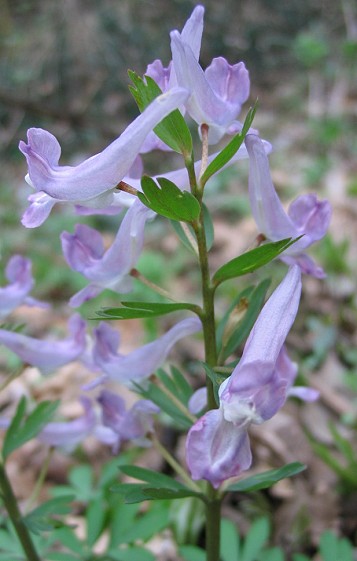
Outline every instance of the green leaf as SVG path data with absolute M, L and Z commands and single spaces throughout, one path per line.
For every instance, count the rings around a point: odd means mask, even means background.
M 7 431 L 4 441 L 2 452 L 5 461 L 10 453 L 20 447 L 25 443 L 38 435 L 44 427 L 48 424 L 57 408 L 59 403 L 58 401 L 54 402 L 45 401 L 39 404 L 29 415 L 25 417 L 26 403 L 26 398 L 22 397 L 20 401 L 15 414 Z
M 241 292 L 234 301 L 222 320 L 218 328 L 217 334 L 217 338 L 219 342 L 220 351 L 219 355 L 220 359 L 224 360 L 230 356 L 248 336 L 256 320 L 263 305 L 266 293 L 270 284 L 270 279 L 265 279 L 254 289 L 250 287 Z M 244 298 L 248 301 L 248 306 L 242 319 L 237 325 L 235 329 L 222 348 L 223 345 L 222 340 L 223 331 L 229 317 L 234 308 L 239 305 L 240 301 Z
M 38 535 L 42 532 L 47 531 L 51 531 L 55 528 L 61 527 L 65 524 L 57 519 L 53 519 L 52 516 L 67 514 L 72 510 L 69 504 L 74 499 L 74 495 L 69 495 L 50 499 L 33 510 L 22 519 L 30 531 Z
M 214 159 L 207 167 L 201 179 L 201 184 L 205 185 L 209 178 L 216 173 L 229 162 L 236 153 L 242 144 L 247 133 L 254 119 L 257 107 L 257 102 L 253 108 L 249 109 L 248 113 L 243 125 L 242 131 L 233 137 L 233 138 L 227 145 Z
M 154 402 L 162 411 L 172 418 L 176 426 L 185 430 L 191 428 L 192 422 L 190 418 L 184 414 L 177 405 L 168 398 L 167 394 L 150 381 L 146 388 L 144 388 L 138 384 L 135 384 L 136 391 L 144 398 Z
M 184 118 L 178 109 L 172 112 L 157 125 L 154 130 L 158 137 L 175 151 L 184 155 L 184 158 L 191 157 L 193 147 L 191 134 Z M 128 74 L 134 85 L 128 87 L 133 96 L 141 112 L 162 92 L 160 88 L 151 77 L 145 75 L 145 81 L 134 72 L 129 70 Z
M 141 182 L 143 194 L 139 190 L 137 194 L 140 200 L 144 205 L 161 215 L 170 219 L 187 222 L 192 222 L 196 220 L 200 213 L 200 204 L 192 194 L 187 191 L 181 191 L 174 183 L 163 177 L 157 179 L 159 187 L 153 179 L 147 176 L 143 176 Z
M 155 561 L 154 555 L 149 551 L 141 547 L 135 546 L 117 551 L 119 550 L 108 551 L 108 557 L 104 559 L 100 558 L 100 561 L 106 561 L 107 558 L 110 561 Z
M 98 498 L 93 500 L 91 500 L 86 510 L 85 516 L 86 522 L 86 536 L 88 545 L 92 548 L 100 536 L 104 529 L 106 520 L 107 510 L 104 505 L 101 497 Z
M 341 539 L 336 536 L 330 531 L 327 530 L 321 535 L 319 548 L 323 561 L 353 561 L 353 549 L 349 541 L 343 538 Z
M 280 547 L 273 547 L 268 549 L 267 549 L 260 553 L 258 561 L 285 561 L 284 553 Z M 311 560 L 306 560 L 309 561 Z
M 206 559 L 206 552 L 202 549 L 195 546 L 189 545 L 184 545 L 179 548 L 179 552 L 180 556 L 185 560 L 183 561 L 205 561 Z
M 174 490 L 185 490 L 186 488 L 183 484 L 168 476 L 159 472 L 154 471 L 144 468 L 138 466 L 128 465 L 119 466 L 119 470 L 124 474 L 139 480 L 143 481 L 152 485 Z
M 162 500 L 167 499 L 171 500 L 184 498 L 187 497 L 195 497 L 204 499 L 202 495 L 183 486 L 183 489 L 161 488 L 154 488 L 149 485 L 151 484 L 127 484 L 123 483 L 112 486 L 112 492 L 120 494 L 123 497 L 126 504 L 133 504 L 149 500 Z
M 270 487 L 280 480 L 297 474 L 306 469 L 305 465 L 298 462 L 294 462 L 284 466 L 281 468 L 270 470 L 241 480 L 231 485 L 227 489 L 227 491 L 252 492 Z
M 155 317 L 171 313 L 175 311 L 184 310 L 189 310 L 196 313 L 200 309 L 196 305 L 188 303 L 172 303 L 150 302 L 128 301 L 121 302 L 122 307 L 110 308 L 104 308 L 96 312 L 97 315 L 102 318 L 116 320 L 140 318 L 151 317 Z
M 172 365 L 170 368 L 174 383 L 175 383 L 176 391 L 179 398 L 183 403 L 187 403 L 192 395 L 193 391 L 191 384 L 187 380 L 184 375 L 180 372 L 178 368 Z
M 195 497 L 203 499 L 203 495 L 187 488 L 180 490 L 156 488 L 147 488 L 143 491 L 146 496 L 148 500 L 162 500 L 167 499 L 172 500 L 184 498 L 189 497 Z
M 213 277 L 213 280 L 217 285 L 229 279 L 235 278 L 252 272 L 265 265 L 274 259 L 283 252 L 300 238 L 293 239 L 288 238 L 280 241 L 267 243 L 245 253 L 235 258 L 227 263 L 217 270 Z
M 263 517 L 255 521 L 252 525 L 244 541 L 244 545 L 243 550 L 241 556 L 241 561 L 255 561 L 257 556 L 262 549 L 269 537 L 270 528 L 269 527 L 269 522 L 267 518 Z
M 221 543 L 220 554 L 222 561 L 231 561 L 240 559 L 240 548 L 239 537 L 236 525 L 231 521 L 227 519 L 221 519 Z

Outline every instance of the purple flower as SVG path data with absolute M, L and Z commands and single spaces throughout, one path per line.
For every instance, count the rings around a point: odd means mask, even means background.
M 226 479 L 236 476 L 251 466 L 251 452 L 247 430 L 251 423 L 259 424 L 271 418 L 283 405 L 296 375 L 296 367 L 289 359 L 283 346 L 288 333 L 294 321 L 298 308 L 301 290 L 301 275 L 299 267 L 295 266 L 290 269 L 285 278 L 271 296 L 261 311 L 246 343 L 242 357 L 232 374 L 221 386 L 219 391 L 220 403 L 219 409 L 210 410 L 193 425 L 189 432 L 186 445 L 187 461 L 193 480 L 205 479 L 211 482 L 214 487 L 219 487 Z
M 198 5 L 194 9 L 190 17 L 187 21 L 182 31 L 179 35 L 184 42 L 189 45 L 197 59 L 199 58 L 203 28 L 203 20 L 204 10 L 203 6 Z M 178 85 L 172 60 L 166 68 L 158 58 L 154 62 L 148 65 L 145 74 L 153 79 L 160 88 L 163 93 Z M 156 149 L 167 151 L 171 150 L 154 132 L 150 132 L 140 150 L 140 153 L 146 153 Z M 183 114 L 186 109 L 182 106 L 179 109 Z
M 146 438 L 147 434 L 152 433 L 154 429 L 153 422 L 153 415 L 159 413 L 160 409 L 155 404 L 148 400 L 139 400 L 127 411 L 125 401 L 118 395 L 104 389 L 99 396 L 98 401 L 102 409 L 102 422 L 104 426 L 110 429 L 116 436 L 115 441 L 114 452 L 118 451 L 123 441 L 133 440 L 137 445 L 144 446 L 149 442 Z
M 70 336 L 60 341 L 44 340 L 33 338 L 20 333 L 9 331 L 4 329 L 0 329 L 0 344 L 2 344 L 19 356 L 23 362 L 39 368 L 44 375 L 70 362 L 77 360 L 85 350 L 86 344 L 86 323 L 77 313 L 69 319 L 68 325 Z
M 107 207 L 111 203 L 113 196 L 113 190 L 128 172 L 136 158 L 147 135 L 160 121 L 187 99 L 188 93 L 181 88 L 174 88 L 155 99 L 127 128 L 122 135 L 101 152 L 93 156 L 76 166 L 58 166 L 61 149 L 57 139 L 50 133 L 42 129 L 31 128 L 28 132 L 28 144 L 21 141 L 19 147 L 26 157 L 29 170 L 29 180 L 36 192 L 29 199 L 31 204 L 23 216 L 23 224 L 28 227 L 37 227 L 45 221 L 55 203 L 60 202 L 83 203 L 87 206 Z
M 78 307 L 87 300 L 96 296 L 106 288 L 119 292 L 129 292 L 132 287 L 132 280 L 129 273 L 136 263 L 142 250 L 144 239 L 144 229 L 147 218 L 154 214 L 137 199 L 126 214 L 123 220 L 113 243 L 109 249 L 105 251 L 101 235 L 94 229 L 85 225 L 77 225 L 74 236 L 65 231 L 61 235 L 63 253 L 67 262 L 71 268 L 79 272 L 89 280 L 90 284 L 71 298 L 69 304 L 74 307 Z
M 172 31 L 171 36 L 171 44 L 173 63 L 177 83 L 191 92 L 189 99 L 185 102 L 185 107 L 192 118 L 200 125 L 205 124 L 209 126 L 209 144 L 217 143 L 226 132 L 235 133 L 241 126 L 236 119 L 241 110 L 242 104 L 248 99 L 250 86 L 249 75 L 243 61 L 231 66 L 223 57 L 215 58 L 204 72 L 198 61 L 198 53 L 192 47 L 177 31 Z
M 245 142 L 248 152 L 250 161 L 249 184 L 249 190 L 250 202 L 253 216 L 261 232 L 271 241 L 278 241 L 289 237 L 294 238 L 304 235 L 301 239 L 286 250 L 281 258 L 289 265 L 298 264 L 303 272 L 322 279 L 325 275 L 322 268 L 315 264 L 313 260 L 304 252 L 310 245 L 319 240 L 326 234 L 331 218 L 331 204 L 326 200 L 319 201 L 314 194 L 303 195 L 297 198 L 290 206 L 286 214 L 276 192 L 271 178 L 268 159 L 262 142 L 256 135 L 247 135 Z
M 46 303 L 42 302 L 28 296 L 34 285 L 34 281 L 31 273 L 32 265 L 30 260 L 19 255 L 13 255 L 10 259 L 7 264 L 5 271 L 5 275 L 10 284 L 4 287 L 0 287 L 0 318 L 3 318 L 10 313 L 17 307 L 23 304 L 45 308 L 50 306 Z
M 95 338 L 95 342 L 93 352 L 93 359 L 95 363 L 105 374 L 93 384 L 97 385 L 109 379 L 113 379 L 121 383 L 128 384 L 132 382 L 139 382 L 148 377 L 162 365 L 174 345 L 182 338 L 202 330 L 202 326 L 200 320 L 195 317 L 185 319 L 179 322 L 175 325 L 166 333 L 158 339 L 139 348 L 126 355 L 119 354 L 117 350 L 120 338 L 119 333 L 111 328 L 107 323 L 101 322 L 98 327 L 94 330 Z M 89 387 L 93 387 L 92 383 Z

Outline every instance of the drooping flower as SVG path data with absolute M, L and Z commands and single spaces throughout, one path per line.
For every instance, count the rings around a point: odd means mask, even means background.
M 154 214 L 137 199 L 127 212 L 121 224 L 117 234 L 110 248 L 105 252 L 102 238 L 98 231 L 86 225 L 81 224 L 76 226 L 74 235 L 64 231 L 61 235 L 62 247 L 65 258 L 70 267 L 79 272 L 89 280 L 90 284 L 72 297 L 69 302 L 71 306 L 78 307 L 85 301 L 96 296 L 106 288 L 119 292 L 129 292 L 132 287 L 132 279 L 129 275 L 130 271 L 135 265 L 140 255 L 144 240 L 144 229 L 146 220 Z
M 148 443 L 146 436 L 153 431 L 153 415 L 161 411 L 155 404 L 148 400 L 138 400 L 131 408 L 127 410 L 125 402 L 123 398 L 116 394 L 107 390 L 103 390 L 99 396 L 98 401 L 102 409 L 102 423 L 104 427 L 110 429 L 116 436 L 116 440 L 114 444 L 114 453 L 119 450 L 122 442 L 129 440 L 140 446 L 146 446 Z
M 50 305 L 28 296 L 34 285 L 34 281 L 31 270 L 33 268 L 30 260 L 19 255 L 15 255 L 10 258 L 7 264 L 5 271 L 5 275 L 10 284 L 4 287 L 0 287 L 0 319 L 11 313 L 14 309 L 23 304 L 30 306 L 34 306 L 46 308 Z
M 319 201 L 315 194 L 302 195 L 293 201 L 286 213 L 277 195 L 271 178 L 268 159 L 261 140 L 255 135 L 247 135 L 245 141 L 249 156 L 250 167 L 249 176 L 249 196 L 253 216 L 260 231 L 271 241 L 278 241 L 289 237 L 296 238 L 302 235 L 301 239 L 286 250 L 280 258 L 289 265 L 298 264 L 303 272 L 322 279 L 325 275 L 323 270 L 304 252 L 310 245 L 324 237 L 329 225 L 332 211 L 330 203 L 326 200 Z
M 287 355 L 283 345 L 297 313 L 301 290 L 301 274 L 298 266 L 293 266 L 262 309 L 246 343 L 242 357 L 231 375 L 221 386 L 219 392 L 220 404 L 219 409 L 210 410 L 193 425 L 189 432 L 186 445 L 187 461 L 193 479 L 205 479 L 211 482 L 214 487 L 218 487 L 227 479 L 236 476 L 250 467 L 252 457 L 248 434 L 250 423 L 259 424 L 271 418 L 283 405 L 296 375 L 296 368 Z
M 133 382 L 139 382 L 148 377 L 158 369 L 163 363 L 174 345 L 182 338 L 197 332 L 203 328 L 198 318 L 194 317 L 185 319 L 179 322 L 163 335 L 153 342 L 144 345 L 126 355 L 123 355 L 117 352 L 120 339 L 119 333 L 113 329 L 105 322 L 101 322 L 98 327 L 94 330 L 95 340 L 93 351 L 93 358 L 94 362 L 105 374 L 93 383 L 97 385 L 109 379 L 125 384 L 129 385 Z M 93 387 L 92 383 L 89 387 Z
M 0 344 L 2 344 L 19 356 L 23 362 L 39 368 L 44 375 L 70 362 L 77 360 L 85 350 L 86 344 L 86 322 L 81 318 L 79 314 L 76 314 L 69 319 L 68 326 L 70 336 L 62 340 L 43 340 L 35 338 L 16 332 L 0 329 Z
M 88 206 L 107 207 L 112 202 L 114 188 L 129 171 L 146 137 L 159 122 L 187 99 L 188 92 L 181 88 L 173 88 L 155 99 L 126 129 L 122 135 L 101 152 L 93 156 L 76 166 L 58 166 L 61 150 L 58 140 L 50 133 L 42 129 L 31 128 L 28 132 L 28 144 L 21 141 L 18 147 L 26 157 L 29 171 L 29 181 L 36 192 L 29 197 L 31 204 L 25 213 L 22 220 L 23 224 L 28 227 L 37 227 L 45 221 L 54 205 L 59 202 L 66 202 L 81 204 Z

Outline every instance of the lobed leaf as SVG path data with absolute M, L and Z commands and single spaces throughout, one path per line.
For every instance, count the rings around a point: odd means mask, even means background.
M 187 191 L 182 191 L 171 181 L 163 177 L 157 179 L 159 187 L 153 179 L 147 176 L 143 176 L 141 182 L 143 194 L 139 190 L 137 194 L 141 202 L 150 209 L 167 218 L 179 221 L 192 222 L 196 220 L 200 213 L 200 204 L 192 194 Z

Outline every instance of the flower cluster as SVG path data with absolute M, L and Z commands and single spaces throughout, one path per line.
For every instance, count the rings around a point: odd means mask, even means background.
M 249 197 L 252 213 L 262 238 L 272 242 L 290 239 L 295 242 L 278 257 L 290 267 L 287 274 L 263 307 L 248 338 L 241 358 L 231 374 L 220 386 L 217 408 L 208 403 L 209 409 L 192 425 L 187 438 L 187 463 L 193 479 L 207 479 L 215 488 L 249 468 L 252 460 L 248 432 L 250 424 L 259 424 L 271 418 L 283 405 L 289 394 L 308 400 L 317 399 L 313 389 L 293 387 L 298 367 L 289 359 L 284 343 L 298 310 L 301 290 L 301 272 L 322 279 L 325 271 L 306 254 L 308 247 L 325 235 L 332 214 L 328 201 L 318 201 L 316 194 L 306 194 L 297 198 L 285 213 L 271 180 L 268 157 L 272 145 L 259 137 L 258 131 L 238 121 L 243 104 L 248 100 L 250 88 L 249 74 L 243 62 L 231 65 L 222 57 L 215 58 L 204 71 L 199 62 L 203 25 L 204 7 L 196 6 L 181 32 L 175 30 L 170 34 L 172 59 L 167 67 L 159 59 L 150 64 L 142 83 L 146 88 L 153 79 L 162 92 L 154 99 L 144 101 L 141 114 L 106 148 L 75 166 L 59 164 L 61 149 L 58 140 L 48 131 L 31 127 L 26 142 L 21 141 L 19 146 L 27 161 L 28 169 L 27 181 L 33 189 L 22 222 L 28 228 L 38 227 L 46 220 L 56 203 L 71 203 L 82 217 L 95 212 L 109 214 L 125 213 L 111 246 L 106 250 L 101 234 L 86 224 L 77 224 L 74 233 L 63 232 L 61 238 L 64 257 L 69 266 L 88 280 L 87 286 L 70 299 L 69 306 L 76 308 L 108 289 L 120 294 L 131 292 L 133 285 L 133 271 L 143 250 L 145 226 L 160 210 L 160 205 L 146 204 L 141 155 L 155 149 L 171 150 L 157 127 L 169 115 L 189 116 L 196 124 L 203 144 L 202 161 L 185 154 L 185 167 L 167 172 L 159 177 L 178 191 L 180 204 L 187 190 L 196 205 L 201 205 L 199 215 L 187 221 L 196 237 L 203 282 L 203 302 L 196 316 L 179 321 L 157 339 L 125 355 L 119 352 L 120 333 L 102 321 L 89 336 L 85 321 L 77 313 L 68 322 L 69 336 L 61 340 L 40 340 L 21 333 L 0 329 L 0 343 L 12 350 L 26 363 L 37 367 L 46 374 L 72 361 L 81 361 L 95 372 L 97 377 L 86 389 L 102 386 L 95 404 L 88 396 L 82 399 L 84 414 L 76 420 L 65 423 L 50 423 L 39 435 L 40 441 L 71 449 L 89 434 L 93 434 L 117 451 L 123 441 L 129 440 L 145 445 L 147 434 L 153 431 L 153 415 L 159 412 L 157 405 L 147 400 L 141 400 L 128 410 L 121 396 L 108 390 L 106 384 L 110 381 L 133 387 L 147 379 L 163 364 L 172 348 L 180 339 L 197 333 L 203 329 L 207 349 L 214 339 L 207 340 L 207 333 L 215 328 L 211 307 L 204 298 L 213 298 L 214 289 L 208 280 L 206 246 L 201 234 L 204 229 L 202 202 L 204 184 L 199 181 L 213 161 L 210 177 L 225 167 L 245 158 L 249 160 Z M 9 285 L 0 289 L 0 316 L 4 317 L 21 304 L 44 305 L 28 296 L 33 286 L 30 261 L 15 255 L 7 265 L 6 274 Z M 236 151 L 229 156 L 222 151 L 208 155 L 209 148 L 227 136 L 239 141 Z M 207 393 L 201 389 L 186 405 L 196 415 L 207 408 Z M 126 184 L 126 193 L 119 189 Z M 164 184 L 160 195 L 165 196 Z

